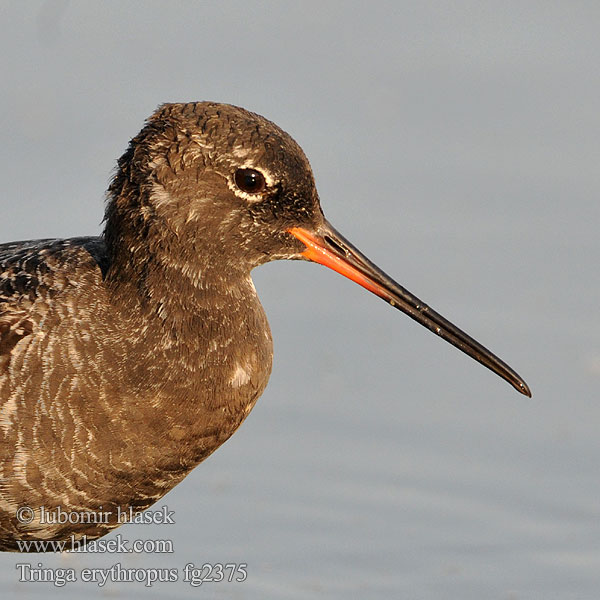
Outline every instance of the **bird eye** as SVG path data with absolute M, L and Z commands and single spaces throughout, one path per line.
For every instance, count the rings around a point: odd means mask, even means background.
M 237 169 L 234 175 L 234 181 L 238 188 L 242 191 L 249 194 L 258 194 L 265 190 L 266 184 L 264 176 L 257 170 L 247 168 Z

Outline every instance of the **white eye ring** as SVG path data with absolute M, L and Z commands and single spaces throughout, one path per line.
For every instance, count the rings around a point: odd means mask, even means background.
M 238 189 L 244 193 L 251 195 L 260 194 L 266 190 L 267 186 L 266 180 L 263 174 L 259 170 L 248 168 L 241 168 L 236 170 L 233 176 L 233 180 Z
M 266 191 L 273 187 L 275 182 L 273 177 L 267 171 L 256 169 L 252 164 L 246 164 L 238 167 L 227 179 L 229 188 L 239 197 L 251 202 L 256 202 L 262 199 Z

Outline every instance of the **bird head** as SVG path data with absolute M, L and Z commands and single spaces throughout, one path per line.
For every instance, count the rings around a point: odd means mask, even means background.
M 202 102 L 185 104 L 164 104 L 151 116 L 119 161 L 117 172 L 109 189 L 105 235 L 109 256 L 114 263 L 141 265 L 138 277 L 152 260 L 164 269 L 193 278 L 199 286 L 247 277 L 254 267 L 274 259 L 303 259 L 325 265 L 361 285 L 505 379 L 521 393 L 531 396 L 525 381 L 503 361 L 396 282 L 369 260 L 324 218 L 310 165 L 299 145 L 283 130 L 263 117 L 232 105 Z

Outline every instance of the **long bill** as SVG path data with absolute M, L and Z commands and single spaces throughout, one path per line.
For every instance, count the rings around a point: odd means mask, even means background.
M 504 379 L 522 394 L 531 397 L 531 392 L 527 384 L 515 371 L 499 358 L 471 337 L 450 322 L 392 279 L 367 258 L 325 220 L 316 233 L 300 227 L 293 227 L 287 231 L 307 246 L 301 256 L 330 268 L 357 283 L 388 302 L 428 329 L 459 349 Z

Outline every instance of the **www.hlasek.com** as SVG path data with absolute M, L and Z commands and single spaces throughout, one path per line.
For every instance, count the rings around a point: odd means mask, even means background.
M 18 563 L 16 567 L 20 582 L 51 583 L 57 587 L 62 587 L 68 583 L 80 581 L 87 583 L 95 583 L 98 587 L 102 587 L 109 581 L 113 583 L 143 583 L 147 588 L 158 582 L 173 582 L 182 581 L 188 583 L 193 587 L 198 587 L 207 583 L 232 582 L 242 583 L 247 579 L 247 563 L 236 564 L 206 563 L 201 566 L 196 566 L 192 563 L 187 564 L 180 570 L 176 568 L 124 568 L 121 563 L 117 563 L 107 568 L 83 568 L 78 571 L 73 568 L 48 568 L 39 563 L 35 567 L 30 563 Z
M 73 536 L 65 540 L 17 540 L 19 551 L 24 553 L 33 552 L 52 552 L 87 553 L 91 554 L 98 553 L 174 553 L 173 541 L 168 539 L 140 539 L 132 540 L 124 539 L 120 533 L 113 538 L 107 539 L 97 539 L 88 541 L 85 535 L 78 539 Z

